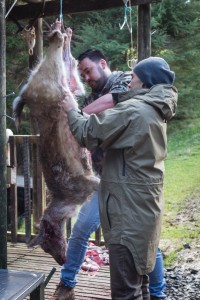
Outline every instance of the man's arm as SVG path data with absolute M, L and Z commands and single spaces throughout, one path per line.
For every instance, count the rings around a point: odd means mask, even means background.
M 89 115 L 93 113 L 96 114 L 110 108 L 114 107 L 113 97 L 112 94 L 108 93 L 108 94 L 102 96 L 88 105 L 82 109 L 84 113 L 89 114 Z
M 112 108 L 118 103 L 118 94 L 122 93 L 129 90 L 129 86 L 128 88 L 129 82 L 130 82 L 132 77 L 130 72 L 124 72 L 126 73 L 121 72 L 121 75 L 116 78 L 110 87 L 108 92 L 83 108 L 83 112 L 84 112 L 90 115 L 91 113 L 97 114 L 107 109 Z

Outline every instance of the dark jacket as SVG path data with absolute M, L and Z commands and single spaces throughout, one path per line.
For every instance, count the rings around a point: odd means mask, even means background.
M 163 207 L 163 194 L 164 162 L 167 152 L 167 145 L 166 122 L 174 116 L 177 103 L 177 90 L 172 85 L 154 85 L 151 89 L 143 89 L 134 94 L 133 90 L 123 94 L 118 98 L 120 102 L 114 108 L 106 110 L 98 115 L 91 115 L 88 120 L 73 109 L 68 114 L 70 129 L 81 146 L 86 147 L 91 150 L 99 147 L 106 149 L 106 153 L 99 192 L 101 223 L 106 244 L 121 244 L 127 246 L 132 253 L 138 273 L 142 275 L 151 272 L 154 267 L 156 254 L 160 236 Z

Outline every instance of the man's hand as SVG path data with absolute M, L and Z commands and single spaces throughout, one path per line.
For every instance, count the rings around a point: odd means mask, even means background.
M 65 96 L 65 97 L 62 102 L 62 105 L 65 112 L 68 112 L 73 109 L 78 110 L 78 104 L 75 99 L 71 93 L 67 93 Z

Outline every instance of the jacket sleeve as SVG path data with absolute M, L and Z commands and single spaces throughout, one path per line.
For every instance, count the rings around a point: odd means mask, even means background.
M 131 147 L 133 144 L 133 140 L 132 138 L 134 134 L 133 129 L 133 110 L 128 109 L 128 105 L 119 104 L 113 108 L 101 113 L 97 115 L 92 114 L 89 118 L 85 118 L 76 111 L 72 109 L 68 114 L 68 120 L 70 128 L 73 134 L 80 145 L 80 146 L 88 148 L 89 150 L 93 150 L 97 147 L 101 147 L 102 149 L 113 148 L 122 148 Z
M 122 73 L 113 83 L 109 90 L 109 93 L 120 93 L 125 92 L 129 90 L 128 84 L 130 83 L 132 76 L 131 78 L 131 73 L 129 72 L 122 72 Z

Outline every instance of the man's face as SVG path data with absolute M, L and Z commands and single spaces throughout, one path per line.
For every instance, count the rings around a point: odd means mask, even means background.
M 83 80 L 84 81 L 91 87 L 92 91 L 97 92 L 101 91 L 107 81 L 108 78 L 104 70 L 107 65 L 105 61 L 106 60 L 101 59 L 98 63 L 96 62 L 94 62 L 88 58 L 84 58 L 79 64 L 79 71 L 81 76 Z
M 136 91 L 142 88 L 143 88 L 143 84 L 142 82 L 134 72 L 133 70 L 132 78 L 131 82 L 129 84 L 129 88 L 134 91 Z

